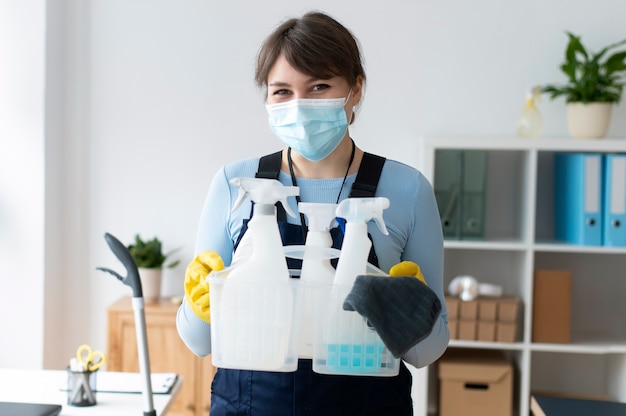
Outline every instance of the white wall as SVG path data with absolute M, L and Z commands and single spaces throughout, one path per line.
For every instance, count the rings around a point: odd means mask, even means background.
M 367 97 L 351 134 L 362 148 L 413 164 L 417 160 L 415 139 L 420 136 L 513 136 L 515 121 L 530 85 L 564 80 L 558 69 L 567 40 L 565 29 L 583 35 L 583 42 L 596 49 L 626 36 L 622 16 L 626 15 L 626 4 L 618 0 L 597 0 L 592 7 L 584 0 L 530 0 L 525 2 L 433 0 L 371 2 L 319 0 L 313 1 L 270 0 L 265 2 L 175 0 L 51 0 L 47 2 L 46 186 L 45 256 L 37 252 L 38 263 L 29 263 L 29 275 L 42 282 L 42 261 L 45 257 L 46 289 L 35 288 L 36 298 L 46 302 L 45 343 L 41 345 L 41 322 L 33 318 L 19 325 L 32 327 L 33 342 L 40 344 L 47 368 L 63 368 L 79 343 L 88 342 L 99 348 L 106 348 L 106 306 L 130 291 L 110 276 L 94 270 L 98 265 L 122 270 L 102 237 L 108 231 L 128 244 L 137 231 L 146 237 L 159 236 L 167 249 L 180 247 L 181 266 L 165 273 L 164 293 L 181 294 L 184 265 L 192 256 L 197 220 L 211 176 L 221 164 L 247 156 L 263 154 L 279 148 L 280 144 L 268 131 L 262 97 L 253 84 L 254 57 L 261 41 L 281 20 L 313 8 L 325 10 L 351 28 L 362 43 L 368 77 Z M 44 23 L 20 14 L 23 6 L 0 2 L 19 19 L 10 46 L 21 45 L 22 39 L 38 39 L 38 48 L 28 48 L 33 60 L 41 60 Z M 545 136 L 567 136 L 563 101 L 539 103 L 545 122 Z M 9 194 L 1 187 L 0 202 L 19 198 L 23 207 L 33 203 L 41 218 L 43 192 L 41 167 L 32 196 Z M 25 366 L 29 356 L 0 343 L 0 366 Z M 14 275 L 17 262 L 7 266 L 0 262 L 0 296 L 20 288 L 6 276 Z M 609 136 L 626 137 L 625 105 L 616 106 Z M 35 82 L 43 77 L 40 66 L 19 75 Z M 11 298 L 9 304 L 27 318 L 32 311 Z M 10 212 L 12 224 L 28 218 L 24 213 Z M 1 330 L 12 329 L 3 310 Z M 29 237 L 41 245 L 40 227 Z M 23 248 L 14 258 L 30 256 L 31 249 Z M 42 97 L 37 95 L 32 110 L 36 116 Z M 21 4 L 34 4 L 42 12 L 42 1 L 30 0 Z M 0 36 L 3 32 L 6 13 L 0 13 Z M 32 158 L 22 155 L 18 161 L 32 165 Z M 0 72 L 0 91 L 6 83 Z
M 44 2 L 40 0 L 27 0 L 19 2 L 0 1 L 0 367 L 17 366 L 28 368 L 40 368 L 43 363 L 42 355 L 44 331 L 44 145 L 45 11 Z M 27 333 L 24 338 L 17 337 L 17 333 Z

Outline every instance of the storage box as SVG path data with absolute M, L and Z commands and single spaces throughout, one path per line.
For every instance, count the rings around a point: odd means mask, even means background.
M 460 319 L 465 320 L 478 320 L 478 308 L 479 300 L 472 300 L 470 301 L 461 301 L 459 307 Z
M 517 329 L 518 327 L 516 323 L 510 322 L 498 322 L 496 329 L 496 342 L 515 342 L 517 335 Z
M 496 340 L 496 321 L 478 321 L 477 334 L 477 340 L 479 341 L 492 342 Z
M 446 307 L 448 314 L 448 319 L 451 320 L 455 320 L 459 318 L 459 305 L 461 301 L 458 297 L 454 297 L 446 295 L 445 298 Z
M 448 350 L 439 361 L 438 365 L 440 385 L 439 410 L 439 416 L 477 415 L 484 416 L 511 416 L 513 404 L 513 367 L 509 360 L 499 351 L 463 350 Z
M 570 343 L 571 309 L 571 272 L 567 270 L 535 270 L 534 276 L 533 307 L 533 319 L 532 338 L 533 342 L 560 343 Z
M 455 328 L 450 328 L 450 339 L 457 339 L 473 341 L 496 342 L 515 342 L 520 328 L 520 316 L 521 302 L 519 298 L 514 296 L 492 297 L 480 297 L 471 301 L 462 301 L 458 298 L 447 295 L 446 300 L 448 311 L 449 326 L 452 321 Z
M 494 298 L 480 298 L 478 306 L 478 319 L 481 321 L 496 321 L 498 314 L 498 300 Z
M 498 300 L 498 321 L 503 322 L 517 322 L 520 308 L 520 303 L 519 298 L 510 296 L 506 296 L 508 297 L 503 297 Z
M 457 326 L 458 324 L 457 331 L 458 339 L 465 340 L 476 340 L 477 330 L 477 320 L 459 320 Z

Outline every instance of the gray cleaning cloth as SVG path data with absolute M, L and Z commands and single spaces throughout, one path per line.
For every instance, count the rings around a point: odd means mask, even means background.
M 366 275 L 359 275 L 356 279 L 350 292 L 345 299 L 343 305 L 344 310 L 355 311 L 366 318 L 368 322 L 376 331 L 395 358 L 399 358 L 431 332 L 442 308 L 440 300 L 434 291 L 413 276 L 401 276 L 397 277 Z

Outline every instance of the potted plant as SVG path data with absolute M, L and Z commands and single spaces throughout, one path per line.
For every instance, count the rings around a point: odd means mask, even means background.
M 571 136 L 577 138 L 601 138 L 605 136 L 608 129 L 613 104 L 619 103 L 624 85 L 624 75 L 626 71 L 626 50 L 619 50 L 607 56 L 608 52 L 626 44 L 626 39 L 609 45 L 596 53 L 592 53 L 584 47 L 579 36 L 566 32 L 570 39 L 565 52 L 565 60 L 560 67 L 569 80 L 566 84 L 550 84 L 542 87 L 542 92 L 549 94 L 551 100 L 564 95 L 567 105 L 567 112 L 568 128 Z
M 148 302 L 155 302 L 160 298 L 162 275 L 162 271 L 163 267 L 172 268 L 179 264 L 179 260 L 172 261 L 165 265 L 167 260 L 175 250 L 168 253 L 162 253 L 162 242 L 155 237 L 151 240 L 143 241 L 138 233 L 135 237 L 134 244 L 129 245 L 128 249 L 136 264 L 139 272 L 142 288 L 144 300 Z

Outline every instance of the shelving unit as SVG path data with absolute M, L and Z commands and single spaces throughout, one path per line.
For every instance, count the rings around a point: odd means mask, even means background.
M 445 240 L 444 288 L 458 274 L 471 274 L 481 282 L 502 285 L 505 294 L 518 296 L 522 302 L 522 331 L 518 341 L 511 344 L 452 340 L 449 348 L 472 349 L 499 349 L 511 358 L 515 367 L 514 415 L 530 415 L 529 402 L 532 391 L 544 391 L 607 397 L 613 400 L 626 402 L 626 247 L 595 247 L 564 244 L 554 240 L 553 202 L 553 155 L 558 152 L 626 152 L 626 139 L 581 140 L 568 138 L 527 140 L 514 138 L 441 138 L 420 140 L 421 162 L 418 167 L 430 181 L 434 184 L 435 156 L 438 150 L 485 150 L 489 153 L 488 164 L 485 239 L 481 241 Z M 572 273 L 571 344 L 532 343 L 533 271 L 540 269 L 569 269 Z M 427 399 L 421 403 L 416 400 L 415 415 L 436 415 L 438 411 L 438 383 L 435 364 L 425 372 L 419 372 L 417 382 L 425 385 Z

